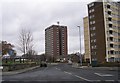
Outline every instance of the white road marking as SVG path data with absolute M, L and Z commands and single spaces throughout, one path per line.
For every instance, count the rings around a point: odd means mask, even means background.
M 93 82 L 100 82 L 102 80 L 90 80 L 77 75 L 73 75 L 72 73 L 66 71 L 62 71 L 67 74 L 72 75 L 83 80 Z M 114 76 L 110 74 L 97 73 L 93 73 L 99 76 Z M 114 82 L 114 80 L 104 80 L 107 81 Z M 62 69 L 56 68 L 57 70 L 61 70 Z
M 8 82 L 15 81 L 19 81 L 17 80 L 1 80 L 4 81 L 10 81 Z
M 62 69 L 56 68 L 57 70 L 61 70 Z
M 89 80 L 92 82 L 100 82 L 102 80 Z
M 95 74 L 102 77 L 105 76 L 114 76 L 110 74 L 109 74 L 97 73 L 93 73 Z
M 81 77 L 77 75 L 73 75 L 72 73 L 64 71 L 64 73 L 66 73 L 74 76 L 83 80 L 88 81 L 92 81 L 85 78 Z
M 24 81 L 23 82 L 31 83 L 31 81 L 35 81 L 33 80 L 23 80 L 20 82 Z M 7 81 L 11 82 L 13 81 L 16 82 L 14 81 L 18 82 L 20 80 L 1 80 L 3 81 Z M 36 81 L 40 82 L 44 82 L 48 80 L 35 80 Z
M 72 73 L 64 71 L 66 73 L 72 75 Z
M 81 77 L 77 75 L 74 75 L 74 76 L 84 80 L 87 81 L 92 81 L 85 78 Z
M 116 80 L 104 80 L 107 81 L 109 81 L 112 82 Z
M 47 70 L 48 68 L 47 66 L 44 70 L 43 68 L 43 71 Z

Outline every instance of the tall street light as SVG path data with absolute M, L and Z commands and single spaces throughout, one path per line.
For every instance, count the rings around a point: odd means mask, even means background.
M 82 59 L 81 48 L 81 31 L 80 26 L 76 26 L 79 28 L 79 34 L 80 46 L 80 56 L 79 54 L 80 60 L 80 64 L 82 67 Z

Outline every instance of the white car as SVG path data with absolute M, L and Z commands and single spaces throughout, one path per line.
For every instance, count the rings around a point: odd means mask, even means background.
M 3 66 L 0 66 L 0 70 L 4 69 L 3 68 Z

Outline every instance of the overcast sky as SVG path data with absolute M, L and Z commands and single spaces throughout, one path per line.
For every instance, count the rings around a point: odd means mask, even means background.
M 15 45 L 15 47 L 18 41 L 18 34 L 21 28 L 27 28 L 31 30 L 33 35 L 35 44 L 34 49 L 40 54 L 45 52 L 45 28 L 52 25 L 53 24 L 57 24 L 57 21 L 61 22 L 60 23 L 60 25 L 64 25 L 67 26 L 68 30 L 68 53 L 74 53 L 79 51 L 79 30 L 77 26 L 81 26 L 82 42 L 82 53 L 84 53 L 84 41 L 83 22 L 83 17 L 87 16 L 87 4 L 95 0 L 85 0 L 83 3 L 83 0 L 2 0 L 0 8 L 0 12 L 3 12 L 1 13 L 0 14 L 0 27 L 2 27 L 0 31 L 0 33 L 3 33 L 0 36 L 0 40 L 5 40 Z

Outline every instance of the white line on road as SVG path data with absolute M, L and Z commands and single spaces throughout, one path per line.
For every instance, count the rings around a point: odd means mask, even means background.
M 4 81 L 5 80 L 0 80 L 0 82 Z
M 92 82 L 100 82 L 102 80 L 89 80 Z
M 116 80 L 104 80 L 107 81 L 112 82 Z
M 43 71 L 47 70 L 48 68 L 47 66 L 44 70 L 43 68 Z
M 98 82 L 102 80 L 90 80 L 77 75 L 75 75 L 69 72 L 65 71 L 62 71 L 67 74 L 72 75 L 83 80 L 91 82 L 95 82 L 93 81 Z M 93 73 L 99 76 L 114 76 L 110 74 L 97 73 Z M 115 80 L 104 80 L 107 81 L 113 82 Z M 56 68 L 57 70 L 61 70 L 62 69 Z
M 72 75 L 72 73 L 64 71 L 66 73 Z
M 81 77 L 77 75 L 73 75 L 72 73 L 64 71 L 64 73 L 66 73 L 74 76 L 83 80 L 88 81 L 92 81 L 85 78 Z
M 56 68 L 57 70 L 61 70 L 62 69 Z
M 105 76 L 114 76 L 110 74 L 109 74 L 97 73 L 93 73 L 95 74 L 102 77 Z
M 85 78 L 81 77 L 77 75 L 74 76 L 77 77 L 86 81 L 92 81 Z
M 12 83 L 12 82 L 16 82 L 16 83 L 20 80 L 1 80 L 4 81 L 8 81 Z M 33 81 L 35 80 L 33 80 L 21 80 L 24 82 L 31 83 Z M 43 82 L 48 80 L 36 80 L 35 79 L 36 83 L 38 81 L 39 82 Z

